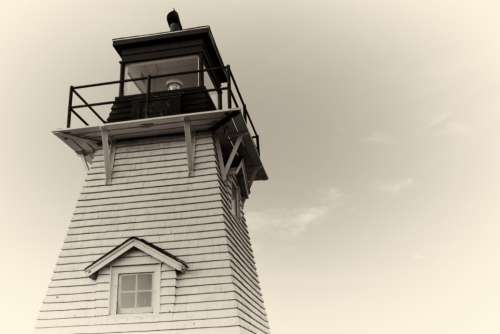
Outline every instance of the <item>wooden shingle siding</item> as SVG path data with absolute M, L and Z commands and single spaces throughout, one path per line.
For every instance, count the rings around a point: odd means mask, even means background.
M 251 245 L 250 238 L 244 217 L 243 206 L 241 202 L 240 217 L 236 218 L 231 212 L 231 187 L 228 181 L 225 186 L 221 188 L 224 206 L 224 216 L 229 226 L 229 251 L 232 256 L 232 267 L 234 274 L 235 295 L 238 302 L 237 306 L 240 313 L 239 315 L 240 325 L 247 330 L 253 333 L 269 333 L 269 327 L 261 293 Z
M 85 226 L 74 226 L 68 233 L 68 235 L 81 235 L 89 233 L 97 233 L 115 231 L 119 230 L 123 231 L 130 230 L 143 229 L 168 228 L 173 229 L 192 226 L 196 226 L 224 222 L 223 216 L 218 215 L 213 216 L 208 216 L 193 218 L 186 218 L 177 220 L 173 219 L 169 220 L 159 220 L 136 222 L 131 223 L 95 225 Z
M 188 176 L 186 148 L 183 137 L 171 137 L 151 139 L 141 139 L 118 143 L 110 186 L 106 185 L 102 152 L 96 152 L 79 198 L 45 298 L 41 307 L 36 327 L 36 334 L 152 333 L 227 334 L 240 333 L 267 334 L 269 331 L 249 236 L 241 207 L 241 218 L 234 217 L 231 211 L 231 177 L 226 182 L 222 180 L 212 137 L 208 134 L 198 134 L 195 143 L 194 175 Z M 112 268 L 124 268 L 145 265 L 160 266 L 159 307 L 156 314 L 110 315 L 112 270 L 109 266 L 100 270 L 95 281 L 83 269 L 131 237 L 139 238 L 170 253 L 187 264 L 187 271 L 179 273 L 147 254 L 134 248 L 111 263 Z
M 173 199 L 194 198 L 216 194 L 220 194 L 219 184 L 215 182 L 204 184 L 195 184 L 190 187 L 186 186 L 183 187 L 179 186 L 170 192 L 157 189 L 153 193 L 147 194 L 141 193 L 133 195 L 133 194 L 126 196 L 122 193 L 122 196 L 118 197 L 98 198 L 92 198 L 80 199 L 77 205 L 77 208 L 99 207 L 107 208 L 113 205 L 119 205 L 132 204 L 146 202 L 159 201 Z M 198 189 L 194 186 L 200 186 Z
M 150 331 L 190 329 L 195 328 L 214 328 L 238 325 L 237 310 L 228 310 L 222 316 L 220 311 L 216 314 L 211 314 L 211 311 L 204 311 L 190 314 L 190 319 L 177 320 L 170 314 L 151 315 L 135 316 L 112 317 L 102 316 L 76 318 L 44 320 L 38 320 L 38 324 L 37 329 L 45 329 L 50 328 L 53 333 L 124 333 Z M 49 331 L 40 331 L 43 333 L 52 333 Z M 207 318 L 207 313 L 213 316 Z

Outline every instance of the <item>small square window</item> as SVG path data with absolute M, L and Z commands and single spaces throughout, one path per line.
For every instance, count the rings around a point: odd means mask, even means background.
M 144 313 L 158 314 L 160 309 L 160 283 L 161 265 L 157 264 L 151 265 L 130 265 L 111 267 L 111 281 L 110 302 L 109 315 Z
M 152 299 L 153 273 L 135 273 L 133 274 L 120 274 L 118 278 L 118 302 L 117 313 L 147 313 L 153 311 Z

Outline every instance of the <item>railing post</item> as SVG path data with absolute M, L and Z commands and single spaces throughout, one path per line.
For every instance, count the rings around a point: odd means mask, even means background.
M 71 124 L 72 105 L 73 91 L 73 86 L 70 86 L 69 93 L 68 109 L 67 118 L 67 128 L 70 128 Z
M 232 105 L 232 101 L 231 82 L 231 73 L 230 66 L 228 65 L 226 66 L 227 84 L 227 105 L 228 109 L 230 109 Z
M 148 118 L 149 114 L 150 102 L 151 82 L 151 75 L 148 75 L 147 80 L 147 86 L 146 103 L 145 118 Z

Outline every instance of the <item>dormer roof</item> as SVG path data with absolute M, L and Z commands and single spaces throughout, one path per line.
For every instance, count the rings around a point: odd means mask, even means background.
M 187 264 L 173 255 L 162 249 L 142 239 L 135 237 L 131 237 L 95 261 L 84 269 L 90 278 L 95 279 L 99 271 L 110 264 L 114 261 L 133 248 L 137 249 L 180 272 L 184 272 L 187 268 Z

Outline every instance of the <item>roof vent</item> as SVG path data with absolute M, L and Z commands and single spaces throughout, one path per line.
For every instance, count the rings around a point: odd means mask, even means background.
M 178 13 L 174 9 L 168 13 L 166 17 L 171 32 L 182 30 L 182 27 Z

